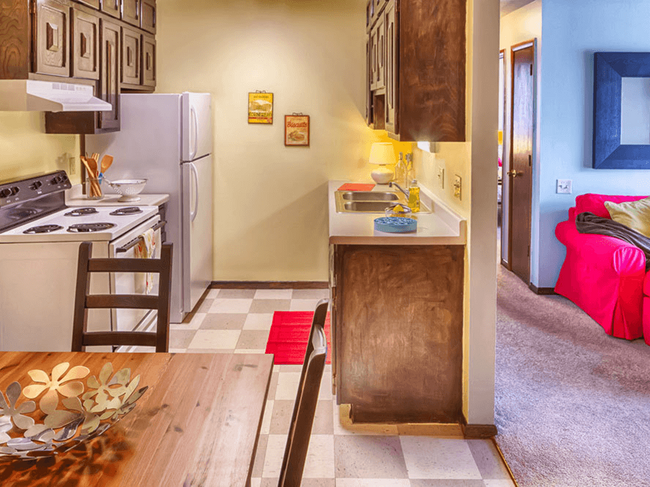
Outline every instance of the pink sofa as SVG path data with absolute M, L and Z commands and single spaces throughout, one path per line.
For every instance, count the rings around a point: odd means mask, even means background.
M 571 300 L 602 326 L 607 334 L 630 340 L 644 336 L 646 343 L 650 345 L 650 279 L 645 271 L 646 257 L 640 249 L 624 241 L 612 237 L 589 234 L 581 234 L 576 230 L 575 217 L 582 212 L 590 212 L 602 217 L 611 218 L 604 204 L 605 201 L 619 202 L 640 200 L 646 196 L 613 196 L 594 194 L 576 196 L 576 206 L 569 209 L 569 219 L 558 224 L 555 233 L 560 242 L 566 246 L 567 252 L 555 289 L 557 293 Z

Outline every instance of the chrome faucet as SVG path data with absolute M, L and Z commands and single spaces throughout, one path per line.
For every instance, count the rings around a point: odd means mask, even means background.
M 389 182 L 389 187 L 393 188 L 392 187 L 394 186 L 399 190 L 406 196 L 407 200 L 409 199 L 409 191 L 404 189 L 397 183 L 393 182 Z

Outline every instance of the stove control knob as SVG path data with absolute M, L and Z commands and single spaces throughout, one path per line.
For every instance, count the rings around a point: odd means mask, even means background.
M 42 185 L 42 182 L 38 181 L 37 181 L 30 185 L 30 189 L 34 190 L 35 191 L 39 189 Z
M 11 188 L 11 195 L 13 196 L 20 192 L 20 188 L 16 186 Z
M 1 190 L 0 191 L 0 197 L 2 198 L 6 198 L 12 195 L 12 192 L 10 188 L 5 188 Z
M 56 185 L 62 182 L 63 178 L 59 175 L 60 176 L 56 176 L 49 182 L 53 185 Z

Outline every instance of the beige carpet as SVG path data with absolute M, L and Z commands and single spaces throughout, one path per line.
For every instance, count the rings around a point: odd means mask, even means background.
M 503 268 L 499 271 L 496 370 L 496 420 L 499 431 L 497 441 L 520 486 L 633 487 L 650 485 L 650 348 L 641 339 L 631 342 L 607 336 L 601 327 L 569 301 L 559 296 L 539 296 L 532 293 L 522 281 Z

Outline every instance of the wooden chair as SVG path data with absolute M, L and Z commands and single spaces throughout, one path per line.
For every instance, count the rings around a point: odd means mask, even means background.
M 169 352 L 169 334 L 171 290 L 172 244 L 163 244 L 160 259 L 138 259 L 106 258 L 90 259 L 91 242 L 84 242 L 80 244 L 73 328 L 72 351 L 84 351 L 86 346 L 154 346 L 157 352 Z M 104 309 L 109 308 L 132 309 L 156 309 L 158 313 L 156 332 L 109 331 L 87 332 L 88 309 Z M 90 295 L 90 274 L 98 272 L 159 273 L 159 295 Z
M 324 327 L 328 306 L 328 299 L 323 299 L 317 305 L 312 324 L 308 346 L 306 352 L 285 450 L 282 468 L 280 474 L 279 487 L 299 487 L 301 482 L 315 414 L 318 401 L 320 385 L 325 365 L 327 353 L 327 342 Z

